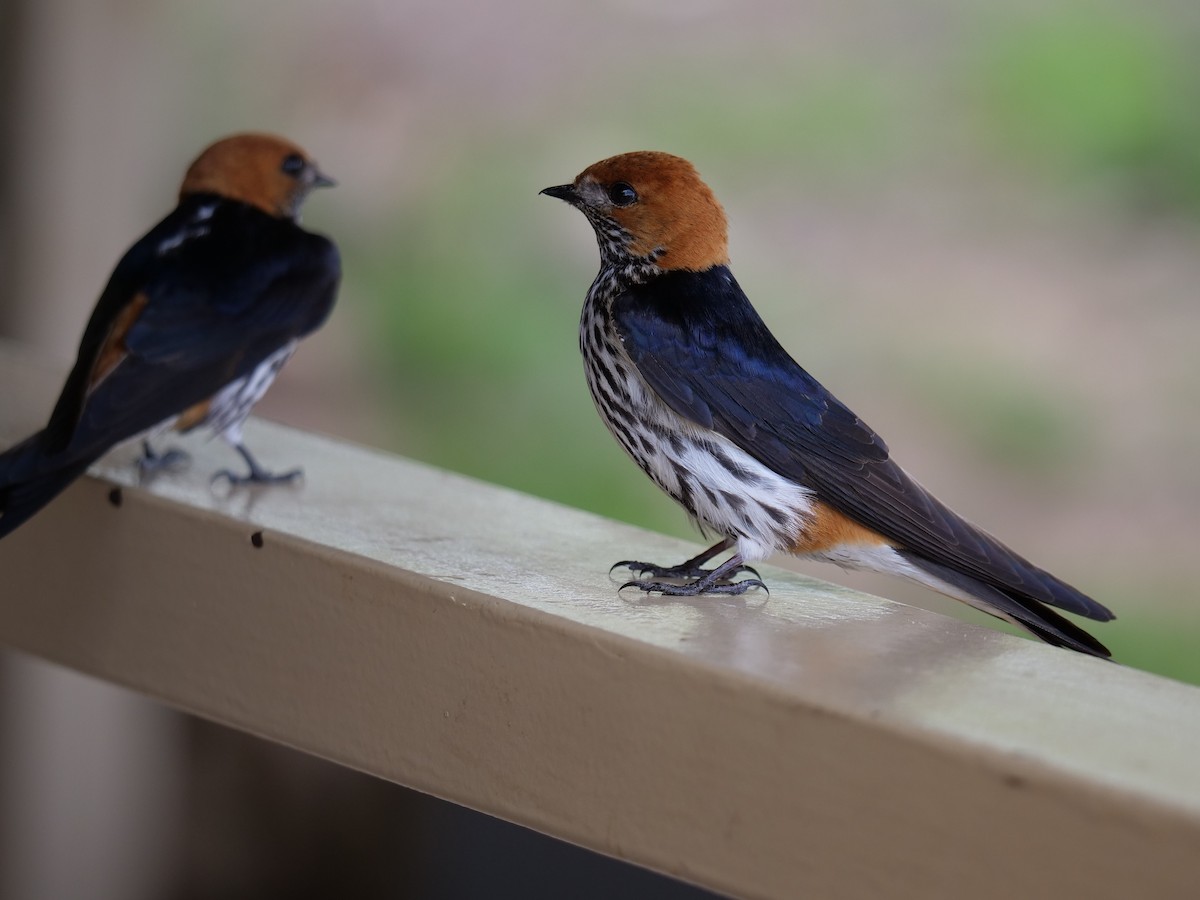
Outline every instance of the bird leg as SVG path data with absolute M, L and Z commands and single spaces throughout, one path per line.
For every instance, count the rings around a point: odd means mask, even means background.
M 240 475 L 229 469 L 223 469 L 214 474 L 212 479 L 213 483 L 223 478 L 227 479 L 231 485 L 236 486 L 251 484 L 272 484 L 291 483 L 302 476 L 303 470 L 298 468 L 282 473 L 273 473 L 263 468 L 244 444 L 238 443 L 235 448 L 245 461 L 249 469 L 248 474 Z
M 732 538 L 726 538 L 718 543 L 690 559 L 676 566 L 664 567 L 651 563 L 633 560 L 623 560 L 610 567 L 610 573 L 618 567 L 628 567 L 635 576 L 649 575 L 654 578 L 681 578 L 702 579 L 713 571 L 702 568 L 703 564 L 730 548 L 734 542 Z M 758 572 L 750 566 L 741 564 L 727 574 L 732 575 L 742 571 L 747 571 L 758 577 Z
M 712 570 L 700 570 L 706 573 L 684 584 L 665 582 L 632 580 L 623 584 L 619 590 L 634 586 L 644 592 L 656 592 L 668 596 L 693 596 L 709 594 L 740 595 L 752 587 L 760 587 L 766 590 L 766 585 L 757 578 L 750 578 L 735 582 L 728 581 L 731 577 L 740 571 L 747 569 L 740 554 L 736 553 L 725 562 Z M 707 552 L 709 556 L 700 555 L 706 559 L 721 551 Z M 690 560 L 684 566 L 694 561 Z
M 164 471 L 171 472 L 178 471 L 190 463 L 192 457 L 188 453 L 177 448 L 172 448 L 163 453 L 156 452 L 148 440 L 142 440 L 142 453 L 136 463 L 141 478 L 145 478 Z

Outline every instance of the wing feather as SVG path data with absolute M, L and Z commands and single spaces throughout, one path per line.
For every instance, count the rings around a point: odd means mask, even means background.
M 884 441 L 789 356 L 773 337 L 726 267 L 717 267 L 704 272 L 672 272 L 622 293 L 613 303 L 610 311 L 626 352 L 646 382 L 672 410 L 691 421 L 717 431 L 768 467 L 813 489 L 819 499 L 901 547 L 987 585 L 1105 622 L 1114 617 L 1105 607 L 1019 556 L 993 537 L 952 512 L 892 461 Z
M 196 211 L 185 203 L 133 246 L 117 266 L 85 330 L 78 358 L 45 431 L 46 467 L 61 465 L 64 459 L 93 455 L 209 398 L 228 382 L 249 372 L 279 347 L 316 329 L 331 311 L 341 271 L 336 247 L 325 238 L 241 204 L 225 202 L 206 212 L 204 228 L 180 241 L 173 237 L 185 232 Z M 216 203 L 210 197 L 193 199 L 191 205 Z

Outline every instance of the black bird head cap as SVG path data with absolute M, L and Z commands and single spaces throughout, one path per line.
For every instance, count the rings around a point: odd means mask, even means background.
M 619 234 L 625 256 L 635 259 L 652 258 L 659 269 L 702 271 L 728 263 L 727 224 L 723 208 L 688 160 L 660 151 L 636 151 L 608 158 L 586 168 L 572 184 L 546 188 L 542 193 L 562 199 L 583 211 L 596 230 L 603 253 L 605 242 Z
M 269 134 L 245 133 L 224 138 L 206 148 L 187 170 L 180 192 L 180 199 L 196 194 L 209 193 L 251 205 L 274 217 L 297 220 L 302 203 L 313 188 L 333 185 L 334 181 L 323 174 L 302 149 L 284 138 Z

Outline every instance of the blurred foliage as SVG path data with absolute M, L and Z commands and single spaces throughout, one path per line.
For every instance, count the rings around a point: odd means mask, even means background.
M 1191 613 L 1178 616 L 1130 617 L 1109 631 L 1095 630 L 1122 664 L 1200 686 L 1200 655 L 1196 650 L 1196 635 L 1200 633 L 1200 618 Z
M 1091 424 L 1083 411 L 1086 407 L 1070 395 L 999 362 L 982 359 L 941 356 L 910 361 L 902 376 L 924 398 L 926 410 L 943 417 L 955 434 L 969 442 L 989 465 L 1010 467 L 1030 476 L 1065 478 L 1087 463 L 1083 457 L 1092 443 Z
M 1072 2 L 1047 5 L 1034 16 L 1016 18 L 984 33 L 969 68 L 985 137 L 1003 151 L 1041 165 L 1056 177 L 1094 182 L 1126 202 L 1200 214 L 1200 57 L 1196 52 L 1196 36 L 1184 23 L 1157 19 L 1143 6 Z
M 756 172 L 755 163 L 784 164 L 790 172 L 810 172 L 822 178 L 857 176 L 913 151 L 915 137 L 910 122 L 918 99 L 909 83 L 898 83 L 881 70 L 831 64 L 822 69 L 797 74 L 792 66 L 756 67 L 751 75 L 712 71 L 708 66 L 690 74 L 687 89 L 678 91 L 683 100 L 665 120 L 650 110 L 642 110 L 635 123 L 640 130 L 661 130 L 667 147 L 704 147 L 710 162 L 721 157 L 737 161 L 737 166 L 748 173 Z M 719 126 L 714 128 L 713 109 L 721 110 Z

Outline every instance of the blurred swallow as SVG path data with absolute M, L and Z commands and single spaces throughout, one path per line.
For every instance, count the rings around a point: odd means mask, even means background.
M 312 189 L 334 184 L 301 149 L 283 138 L 264 134 L 238 134 L 213 143 L 187 169 L 176 208 L 130 248 L 116 266 L 85 328 L 77 359 L 45 428 L 0 455 L 0 538 L 9 533 L 42 508 L 116 443 L 172 425 L 184 431 L 204 425 L 231 443 L 248 464 L 248 474 L 217 473 L 235 483 L 291 480 L 299 470 L 275 476 L 261 467 L 242 442 L 242 426 L 254 403 L 261 398 L 300 340 L 320 327 L 333 307 L 340 278 L 339 252 L 330 240 L 299 227 L 300 206 Z M 155 455 L 146 442 L 144 468 L 172 464 L 179 454 Z

